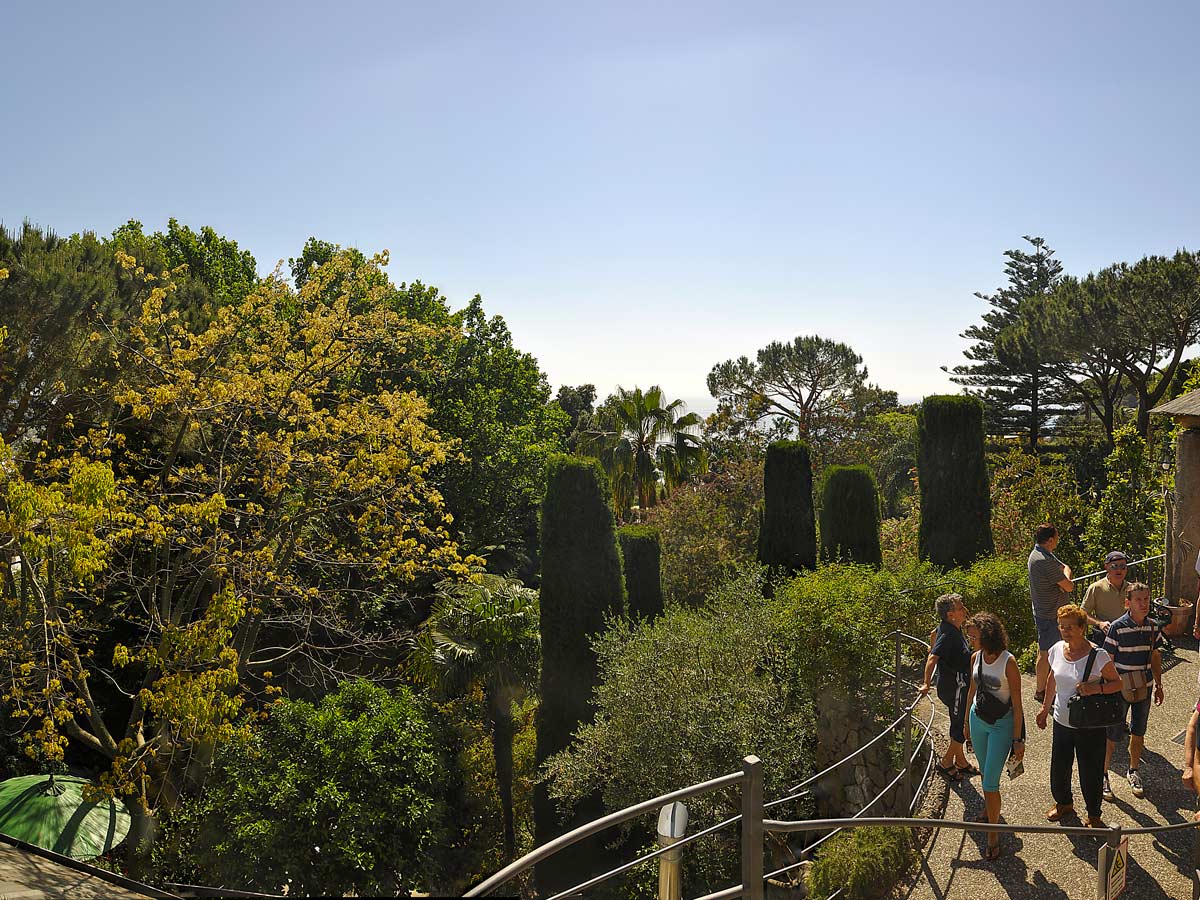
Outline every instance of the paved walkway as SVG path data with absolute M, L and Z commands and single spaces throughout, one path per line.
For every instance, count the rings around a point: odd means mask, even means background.
M 1099 841 L 1090 837 L 1070 838 L 1060 835 L 1004 835 L 1004 855 L 995 863 L 984 860 L 985 833 L 940 829 L 922 848 L 920 874 L 893 895 L 904 900 L 1023 898 L 1094 898 Z M 1183 786 L 1180 777 L 1182 745 L 1172 741 L 1186 726 L 1197 697 L 1197 653 L 1190 637 L 1164 674 L 1164 705 L 1152 710 L 1141 766 L 1146 798 L 1133 798 L 1125 778 L 1127 755 L 1123 747 L 1114 754 L 1111 780 L 1117 801 L 1103 803 L 1106 823 L 1137 827 L 1188 821 L 1197 802 Z M 1174 900 L 1191 897 L 1191 829 L 1160 836 L 1136 835 L 1129 838 L 1130 866 L 1125 896 L 1142 900 Z M 1050 729 L 1038 731 L 1031 711 L 1026 711 L 1028 733 L 1025 774 L 1013 782 L 1004 777 L 1002 784 L 1002 820 L 1014 824 L 1045 824 L 1044 813 L 1053 802 L 1049 790 Z M 959 820 L 971 818 L 983 811 L 983 797 L 978 776 L 933 792 L 924 814 Z M 1032 707 L 1033 677 L 1026 677 L 1023 694 Z M 1076 806 L 1082 813 L 1084 806 L 1075 780 Z M 947 727 L 943 707 L 934 726 Z

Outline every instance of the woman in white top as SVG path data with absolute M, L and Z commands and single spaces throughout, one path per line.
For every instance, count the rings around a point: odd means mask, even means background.
M 982 785 L 986 809 L 986 822 L 998 823 L 1001 809 L 1000 782 L 1005 763 L 1011 753 L 1020 761 L 1024 755 L 1024 731 L 1020 673 L 1012 654 L 1007 651 L 1007 634 L 1002 623 L 993 613 L 983 612 L 973 616 L 967 624 L 976 630 L 980 649 L 972 658 L 968 699 L 968 735 L 972 741 L 982 775 Z M 997 859 L 1001 852 L 999 832 L 988 832 L 986 859 Z
M 1047 820 L 1055 821 L 1072 812 L 1071 771 L 1074 759 L 1078 761 L 1080 787 L 1087 809 L 1089 827 L 1105 828 L 1101 818 L 1102 790 L 1106 733 L 1104 728 L 1079 729 L 1071 727 L 1068 720 L 1068 701 L 1077 693 L 1083 696 L 1121 691 L 1121 682 L 1110 656 L 1106 651 L 1094 647 L 1085 636 L 1087 615 L 1078 605 L 1068 604 L 1059 609 L 1057 618 L 1062 641 L 1051 648 L 1048 655 L 1051 671 L 1045 698 L 1036 718 L 1038 729 L 1045 729 L 1052 704 L 1054 720 L 1050 779 L 1055 805 L 1047 813 Z M 1082 681 L 1090 653 L 1096 654 L 1087 683 Z

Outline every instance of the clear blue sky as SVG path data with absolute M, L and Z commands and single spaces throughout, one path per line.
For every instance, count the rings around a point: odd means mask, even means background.
M 392 278 L 436 283 L 457 307 L 479 292 L 556 384 L 594 382 L 600 389 L 657 383 L 701 409 L 710 406 L 703 381 L 712 364 L 806 332 L 844 340 L 863 355 L 874 380 L 910 399 L 951 386 L 938 366 L 961 362 L 961 333 L 986 307 L 972 295 L 1002 283 L 1002 252 L 1030 233 L 1045 236 L 1071 273 L 1197 244 L 1200 66 L 1197 7 L 1188 3 L 644 3 L 295 3 L 7 4 L 2 21 L 5 67 L 0 146 L 0 220 L 106 233 L 130 217 L 161 228 L 171 215 L 194 227 L 210 224 L 254 253 L 264 273 L 298 251 L 309 235 L 392 254 Z

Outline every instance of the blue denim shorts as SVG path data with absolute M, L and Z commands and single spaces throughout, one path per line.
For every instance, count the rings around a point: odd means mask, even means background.
M 1040 651 L 1047 651 L 1062 640 L 1058 627 L 1056 618 L 1049 619 L 1043 618 L 1034 613 L 1033 617 L 1037 633 L 1038 646 Z
M 1126 707 L 1129 713 L 1129 721 L 1128 725 L 1123 721 L 1106 729 L 1106 736 L 1108 740 L 1118 742 L 1123 740 L 1127 734 L 1144 737 L 1146 732 L 1152 699 L 1152 691 L 1141 701 L 1132 704 L 1126 703 Z

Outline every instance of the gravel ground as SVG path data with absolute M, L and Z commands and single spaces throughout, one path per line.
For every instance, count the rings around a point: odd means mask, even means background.
M 896 891 L 893 897 L 914 900 L 953 898 L 987 900 L 1001 898 L 1094 898 L 1099 839 L 1061 835 L 1006 835 L 1002 838 L 1003 856 L 993 863 L 982 858 L 986 839 L 983 833 L 944 829 L 932 833 L 922 848 L 919 874 Z M 1181 744 L 1172 741 L 1186 726 L 1197 697 L 1197 646 L 1188 638 L 1177 651 L 1164 674 L 1164 704 L 1152 710 L 1140 769 L 1147 796 L 1134 799 L 1126 781 L 1128 755 L 1120 745 L 1113 757 L 1111 780 L 1117 800 L 1104 803 L 1104 818 L 1107 824 L 1139 827 L 1188 821 L 1197 801 L 1180 783 Z M 1142 900 L 1191 897 L 1191 851 L 1194 832 L 1185 829 L 1161 836 L 1135 835 L 1129 839 L 1130 866 L 1125 896 Z M 1002 820 L 1014 824 L 1045 824 L 1045 812 L 1053 802 L 1049 788 L 1050 729 L 1039 731 L 1028 711 L 1026 771 L 1018 780 L 1002 782 Z M 934 774 L 940 783 L 932 787 L 922 815 L 957 820 L 969 819 L 983 811 L 983 798 L 978 777 L 949 784 Z M 941 706 L 935 725 L 944 748 L 946 719 Z M 1024 678 L 1024 695 L 1032 708 L 1033 677 Z M 1075 781 L 1077 809 L 1085 809 Z

